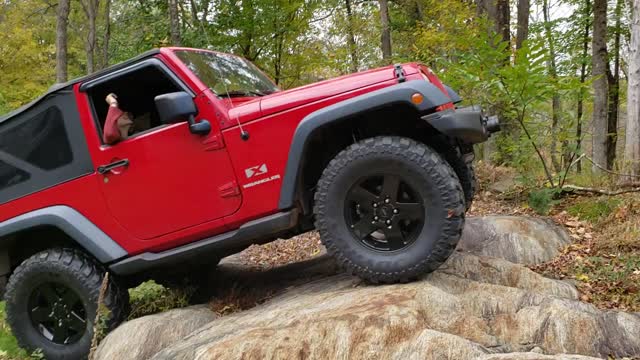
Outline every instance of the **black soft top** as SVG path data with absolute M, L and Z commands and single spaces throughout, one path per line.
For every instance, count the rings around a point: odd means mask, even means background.
M 56 93 L 61 90 L 69 88 L 78 83 L 80 83 L 95 79 L 136 63 L 147 58 L 152 57 L 160 53 L 160 49 L 152 49 L 133 58 L 86 76 L 74 79 L 65 83 L 54 84 L 42 95 L 33 101 L 19 108 L 4 115 L 0 116 L 0 124 L 30 109 L 44 100 L 51 95 Z

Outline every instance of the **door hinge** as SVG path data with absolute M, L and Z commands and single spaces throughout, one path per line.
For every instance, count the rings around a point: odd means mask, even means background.
M 232 181 L 219 187 L 220 196 L 224 198 L 229 197 L 239 196 L 240 194 L 240 190 L 236 182 Z
M 401 64 L 395 64 L 394 66 L 394 70 L 396 78 L 397 78 L 399 83 L 402 83 L 406 81 L 405 73 Z
M 224 148 L 224 143 L 221 136 L 219 134 L 215 134 L 208 137 L 202 142 L 205 146 L 205 151 L 212 151 Z

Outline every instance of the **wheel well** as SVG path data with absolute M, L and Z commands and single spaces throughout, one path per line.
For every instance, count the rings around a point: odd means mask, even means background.
M 0 269 L 0 276 L 10 273 L 26 259 L 35 254 L 46 249 L 56 247 L 79 248 L 78 244 L 68 235 L 57 227 L 48 225 L 31 228 L 12 234 L 0 237 L 1 250 L 7 261 L 8 269 Z
M 332 159 L 341 151 L 356 142 L 376 136 L 389 135 L 407 137 L 423 143 L 432 145 L 436 151 L 442 151 L 445 146 L 437 146 L 437 144 L 447 143 L 449 140 L 424 121 L 420 120 L 419 115 L 413 107 L 404 105 L 397 105 L 372 111 L 353 117 L 334 122 L 315 131 L 309 139 L 305 148 L 298 186 L 298 197 L 301 201 L 302 209 L 305 215 L 312 215 L 313 199 L 316 185 L 323 171 Z

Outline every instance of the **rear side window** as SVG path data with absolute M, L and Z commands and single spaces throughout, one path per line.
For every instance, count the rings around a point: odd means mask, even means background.
M 32 117 L 20 120 L 0 127 L 0 151 L 4 152 L 33 166 L 46 170 L 51 170 L 59 168 L 72 162 L 73 158 L 71 147 L 66 133 L 61 111 L 56 107 L 50 107 Z
M 94 167 L 90 157 L 73 90 L 69 87 L 56 89 L 5 118 L 0 118 L 0 205 L 13 200 L 94 172 Z

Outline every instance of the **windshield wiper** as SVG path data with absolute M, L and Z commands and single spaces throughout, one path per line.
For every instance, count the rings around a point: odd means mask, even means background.
M 231 98 L 236 97 L 258 97 L 267 95 L 267 94 L 259 91 L 245 90 L 232 90 L 227 92 L 216 94 L 220 97 L 227 97 Z

